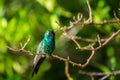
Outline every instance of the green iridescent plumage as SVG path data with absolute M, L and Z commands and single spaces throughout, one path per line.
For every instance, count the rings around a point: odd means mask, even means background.
M 46 57 L 45 53 L 46 54 L 51 55 L 55 48 L 55 32 L 53 30 L 49 30 L 45 32 L 43 40 L 42 40 L 38 46 L 37 53 L 38 55 L 35 56 L 33 64 L 34 68 L 32 76 L 33 75 L 35 74 L 33 73 L 37 73 L 39 68 L 39 67 L 42 63 Z

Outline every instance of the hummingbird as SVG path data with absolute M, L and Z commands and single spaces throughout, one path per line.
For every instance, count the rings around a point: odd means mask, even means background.
M 37 50 L 37 52 L 34 58 L 33 64 L 34 70 L 33 68 L 32 77 L 35 73 L 36 75 L 38 71 L 41 64 L 42 64 L 46 57 L 46 55 L 51 55 L 53 52 L 55 48 L 55 34 L 54 30 L 47 30 L 44 35 L 44 37 L 40 43 L 39 44 Z

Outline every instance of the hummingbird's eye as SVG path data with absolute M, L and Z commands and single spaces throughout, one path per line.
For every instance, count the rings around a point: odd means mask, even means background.
M 47 36 L 55 36 L 55 34 L 53 30 L 48 30 L 46 33 Z

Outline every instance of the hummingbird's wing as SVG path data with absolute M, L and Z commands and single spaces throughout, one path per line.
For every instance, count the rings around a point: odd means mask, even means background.
M 34 69 L 33 70 L 32 76 L 36 73 L 38 72 L 39 68 L 39 67 L 42 63 L 46 57 L 44 54 L 39 54 L 35 56 L 33 64 Z
M 38 72 L 39 67 L 42 63 L 46 57 L 46 55 L 41 52 L 43 46 L 43 42 L 41 42 L 38 47 L 37 51 L 37 55 L 36 53 L 33 63 L 33 67 L 34 67 L 33 71 L 32 76 L 36 73 Z

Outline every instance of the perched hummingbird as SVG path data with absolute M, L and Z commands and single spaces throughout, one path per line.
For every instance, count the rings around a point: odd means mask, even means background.
M 39 67 L 42 63 L 46 57 L 46 54 L 51 55 L 55 48 L 55 32 L 52 30 L 47 30 L 44 35 L 44 36 L 43 40 L 39 43 L 37 50 L 37 53 L 35 57 L 34 58 L 33 65 L 34 69 L 32 75 L 32 76 L 36 73 L 38 72 Z

